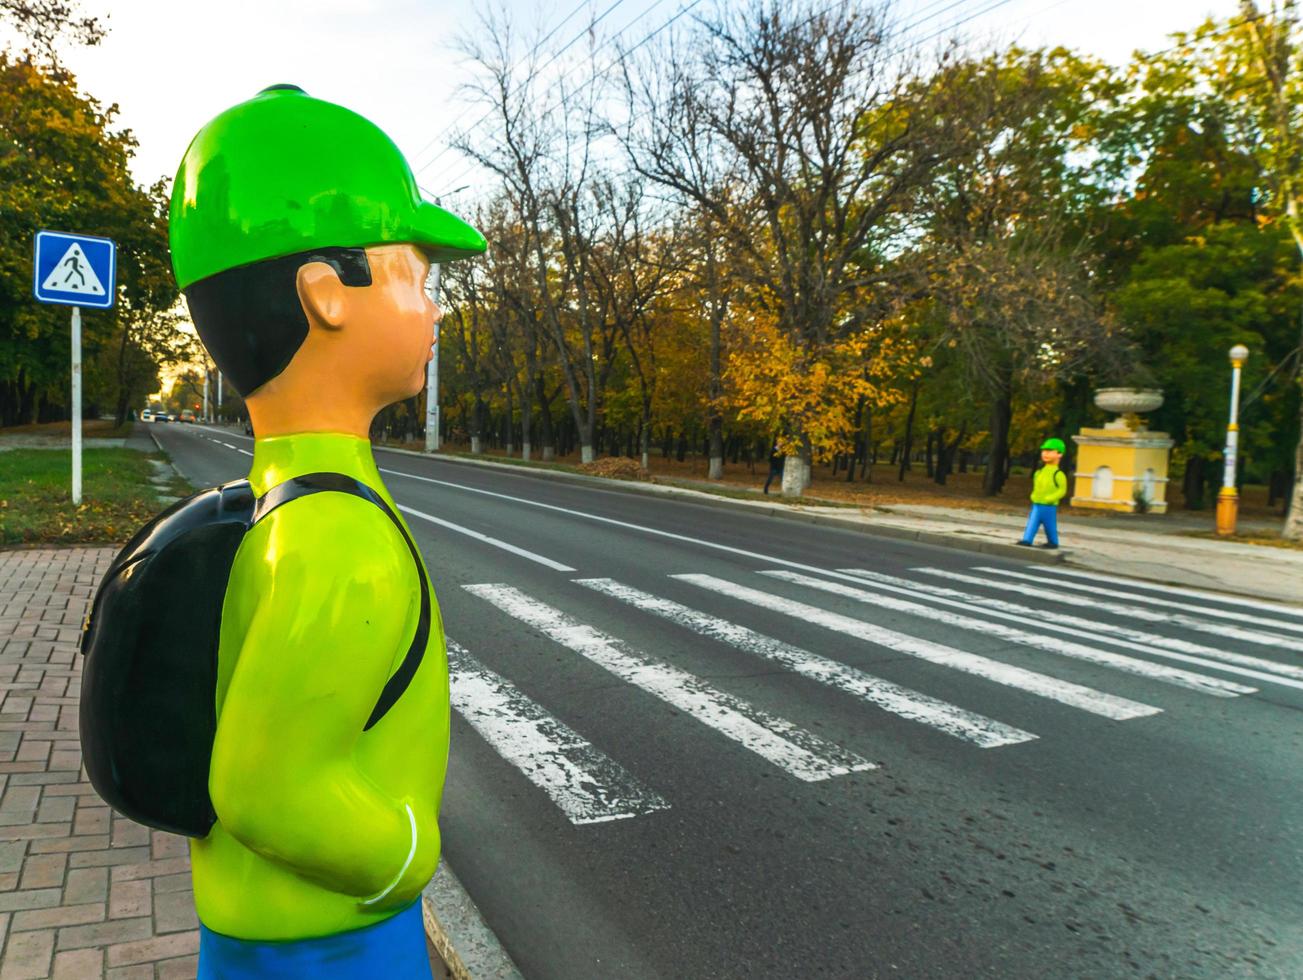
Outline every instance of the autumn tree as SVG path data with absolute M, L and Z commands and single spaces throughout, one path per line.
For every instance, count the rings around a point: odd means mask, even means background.
M 670 70 L 662 81 L 634 86 L 648 105 L 631 115 L 646 127 L 628 138 L 633 166 L 673 191 L 706 218 L 708 228 L 743 276 L 755 324 L 769 324 L 792 356 L 783 362 L 793 374 L 783 388 L 789 391 L 826 390 L 827 371 L 862 344 L 872 315 L 865 294 L 884 282 L 882 259 L 902 227 L 897 214 L 949 150 L 950 123 L 943 114 L 911 111 L 920 105 L 911 64 L 901 64 L 889 26 L 887 5 L 868 7 L 850 2 L 781 4 L 757 0 L 735 11 L 721 10 L 707 16 L 686 55 L 662 61 Z M 785 450 L 798 458 L 785 469 L 784 493 L 798 493 L 808 481 L 810 464 L 837 451 L 825 434 L 845 428 L 840 417 L 812 429 L 811 402 L 804 400 L 776 418 Z M 688 144 L 694 131 L 710 135 L 710 158 L 703 158 Z

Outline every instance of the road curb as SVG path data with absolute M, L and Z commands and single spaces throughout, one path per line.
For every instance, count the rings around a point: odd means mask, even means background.
M 717 496 L 705 492 L 661 484 L 646 484 L 555 470 L 541 469 L 489 460 L 474 460 L 455 456 L 435 455 L 383 446 L 374 446 L 380 451 L 463 465 L 484 467 L 580 485 L 596 486 L 616 492 L 685 500 L 706 506 L 853 531 L 865 534 L 912 541 L 933 546 L 1049 564 L 1063 564 L 1072 552 L 1066 550 L 1048 550 L 960 537 L 944 533 L 874 524 L 823 514 L 808 513 L 784 507 Z
M 449 975 L 454 980 L 523 980 L 523 977 L 447 863 L 441 860 L 435 875 L 422 894 L 422 909 L 427 938 L 444 963 Z

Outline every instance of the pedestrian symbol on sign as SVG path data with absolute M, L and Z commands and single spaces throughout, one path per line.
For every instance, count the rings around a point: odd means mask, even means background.
M 84 253 L 80 244 L 74 241 L 42 284 L 42 289 L 74 294 L 99 297 L 105 296 L 106 291 Z

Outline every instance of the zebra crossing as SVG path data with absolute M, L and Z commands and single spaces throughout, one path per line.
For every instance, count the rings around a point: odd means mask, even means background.
M 1303 688 L 1303 668 L 1289 661 L 1303 627 L 1303 610 L 1055 568 L 1048 577 L 981 564 L 961 571 L 916 566 L 906 577 L 864 569 L 756 568 L 723 576 L 696 572 L 667 575 L 666 588 L 701 596 L 690 604 L 610 578 L 574 578 L 568 584 L 612 603 L 624 623 L 630 614 L 661 630 L 665 639 L 655 655 L 511 584 L 468 583 L 461 588 L 502 615 L 684 715 L 709 737 L 726 739 L 798 781 L 817 783 L 878 768 L 876 763 L 673 663 L 675 642 L 704 639 L 853 698 L 866 712 L 882 712 L 952 739 L 966 750 L 1005 749 L 1053 736 L 981 714 L 705 610 L 713 600 L 759 609 L 852 646 L 867 644 L 945 671 L 1113 723 L 1134 722 L 1165 711 L 1142 695 L 1132 697 L 1056 675 L 1056 666 L 1077 663 L 1130 675 L 1130 686 L 1153 684 L 1153 701 L 1170 688 L 1225 701 L 1255 694 L 1265 687 Z M 453 707 L 492 749 L 539 790 L 575 826 L 644 817 L 673 808 L 672 789 L 648 784 L 507 679 L 484 665 L 474 652 L 449 638 L 448 653 Z M 991 638 L 1006 644 L 998 653 L 1037 653 L 1036 671 L 989 655 Z M 915 634 L 938 624 L 951 629 L 944 643 Z M 1258 655 L 1223 648 L 1227 640 L 1266 648 Z M 1003 598 L 1009 595 L 1055 604 L 1053 610 Z M 961 648 L 969 637 L 984 640 L 984 654 Z M 1167 630 L 1217 637 L 1222 642 L 1188 639 Z

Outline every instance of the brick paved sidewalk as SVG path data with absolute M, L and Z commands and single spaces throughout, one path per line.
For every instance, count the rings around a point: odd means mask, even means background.
M 81 663 L 75 647 L 90 597 L 116 551 L 112 547 L 0 551 L 0 804 L 0 980 L 32 980 L 51 976 L 60 980 L 178 980 L 195 977 L 198 936 L 184 839 L 142 827 L 111 812 L 90 786 L 81 767 L 77 728 Z

